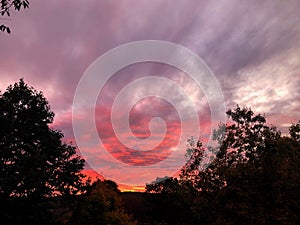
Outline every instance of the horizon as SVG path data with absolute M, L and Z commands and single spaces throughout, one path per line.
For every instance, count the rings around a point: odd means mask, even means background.
M 185 47 L 199 56 L 211 71 L 224 97 L 224 105 L 227 110 L 237 105 L 249 107 L 255 112 L 266 115 L 267 123 L 277 126 L 285 135 L 288 131 L 288 127 L 299 120 L 300 80 L 300 19 L 298 15 L 300 4 L 295 0 L 288 3 L 268 1 L 228 2 L 185 1 L 175 4 L 171 1 L 140 1 L 130 5 L 128 1 L 115 2 L 93 1 L 79 2 L 75 1 L 53 2 L 32 0 L 29 8 L 13 15 L 12 20 L 8 22 L 12 34 L 1 34 L 0 49 L 1 74 L 0 87 L 1 92 L 24 76 L 25 82 L 42 92 L 48 100 L 55 117 L 52 127 L 63 132 L 67 142 L 79 143 L 74 134 L 74 98 L 79 84 L 95 60 L 111 50 L 128 43 L 146 40 L 159 40 Z M 109 77 L 103 88 L 99 92 L 96 103 L 93 107 L 98 138 L 102 140 L 103 146 L 95 148 L 89 132 L 80 140 L 85 140 L 87 147 L 78 151 L 86 161 L 85 173 L 111 180 L 117 180 L 121 191 L 140 191 L 143 186 L 161 176 L 174 176 L 182 164 L 179 154 L 170 159 L 177 151 L 185 152 L 183 145 L 178 145 L 181 136 L 184 144 L 191 133 L 181 134 L 182 126 L 191 127 L 201 127 L 194 137 L 208 144 L 212 130 L 219 121 L 213 121 L 214 104 L 210 104 L 208 93 L 216 93 L 203 90 L 186 72 L 172 66 L 156 62 L 139 62 L 122 68 Z M 121 119 L 127 106 L 137 96 L 142 98 L 132 104 L 127 121 L 131 130 L 129 132 Z M 121 106 L 115 112 L 115 120 L 111 119 L 114 103 L 122 92 Z M 169 102 L 160 95 L 152 96 L 154 91 L 174 98 Z M 172 84 L 161 84 L 157 77 L 170 80 Z M 187 98 L 174 89 L 174 85 L 182 88 Z M 119 128 L 119 136 L 115 135 L 114 120 Z M 86 121 L 88 113 L 75 119 Z M 99 75 L 99 79 L 105 75 L 104 69 Z M 85 89 L 88 96 L 90 89 L 93 84 Z M 172 160 L 177 163 L 164 164 Z M 151 82 L 142 78 L 151 78 Z M 195 110 L 198 116 L 192 116 Z M 160 120 L 151 120 L 155 117 Z M 161 126 L 162 119 L 165 123 Z

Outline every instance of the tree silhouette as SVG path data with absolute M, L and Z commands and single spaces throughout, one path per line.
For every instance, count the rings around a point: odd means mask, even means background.
M 294 124 L 293 123 L 289 129 L 289 131 L 291 138 L 295 140 L 296 141 L 300 142 L 300 120 L 298 123 Z
M 115 182 L 108 180 L 103 181 L 97 180 L 88 188 L 87 193 L 82 196 L 81 201 L 78 202 L 77 210 L 74 211 L 74 214 L 71 220 L 71 224 L 90 225 L 109 225 L 113 224 L 120 225 L 135 225 L 136 223 L 125 211 L 120 193 Z
M 284 136 L 275 127 L 267 126 L 265 117 L 259 114 L 255 115 L 251 109 L 237 106 L 235 109 L 226 111 L 230 121 L 226 124 L 220 124 L 219 129 L 214 131 L 214 138 L 219 144 L 216 157 L 211 164 L 206 167 L 201 167 L 205 150 L 213 151 L 217 149 L 203 147 L 200 141 L 189 140 L 189 147 L 187 151 L 188 160 L 181 170 L 180 178 L 169 178 L 168 182 L 152 183 L 146 187 L 148 192 L 154 192 L 161 196 L 163 192 L 169 193 L 174 201 L 167 200 L 170 207 L 179 204 L 189 209 L 184 220 L 185 224 L 300 224 L 300 218 L 299 214 L 300 208 L 300 143 L 299 139 L 300 123 L 294 124 L 290 127 L 290 136 Z M 168 211 L 161 208 L 162 202 L 160 198 L 156 196 L 156 211 L 168 215 Z M 175 224 L 172 218 L 166 219 L 161 216 L 160 220 L 170 224 Z M 180 197 L 184 192 L 184 198 Z
M 11 10 L 19 11 L 23 8 L 24 9 L 29 8 L 29 1 L 27 0 L 1 0 L 0 4 L 1 6 L 0 11 L 1 17 L 0 19 L 5 20 L 7 20 L 8 19 L 4 17 L 10 17 L 11 13 Z M 1 25 L 0 26 L 0 31 L 10 33 L 11 31 L 9 27 L 3 24 Z
M 6 91 L 2 94 L 0 92 L 0 198 L 16 197 L 37 198 L 56 195 L 75 194 L 81 191 L 83 175 L 79 173 L 83 169 L 84 161 L 76 153 L 76 148 L 70 144 L 62 143 L 63 134 L 59 131 L 50 128 L 49 125 L 53 122 L 54 114 L 50 109 L 47 101 L 41 92 L 38 92 L 27 85 L 22 78 L 18 83 L 8 87 Z

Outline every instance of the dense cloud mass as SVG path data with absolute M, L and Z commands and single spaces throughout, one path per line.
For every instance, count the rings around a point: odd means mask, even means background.
M 75 141 L 72 126 L 72 105 L 76 88 L 85 71 L 95 59 L 111 49 L 125 43 L 142 40 L 162 40 L 176 43 L 188 48 L 201 57 L 214 73 L 223 93 L 226 107 L 233 107 L 237 104 L 250 107 L 255 111 L 266 115 L 270 122 L 286 132 L 288 124 L 299 120 L 300 78 L 300 4 L 297 0 L 285 2 L 280 0 L 258 1 L 191 1 L 128 1 L 98 1 L 94 0 L 80 1 L 42 1 L 32 0 L 28 10 L 12 15 L 12 20 L 7 22 L 12 30 L 12 35 L 0 34 L 0 91 L 15 82 L 21 77 L 38 90 L 43 91 L 56 115 L 54 127 L 64 132 L 67 140 Z M 120 130 L 124 129 L 123 138 L 137 149 L 146 148 L 142 151 L 131 151 L 124 145 L 119 144 L 110 121 L 112 104 L 119 92 L 135 80 L 150 76 L 157 76 L 167 78 L 182 88 L 195 106 L 199 116 L 196 124 L 201 130 L 200 138 L 206 142 L 209 137 L 212 122 L 210 114 L 211 110 L 205 94 L 186 73 L 175 68 L 157 63 L 146 62 L 128 66 L 119 71 L 111 77 L 99 95 L 95 109 L 95 121 L 100 138 L 110 154 L 97 152 L 98 156 L 94 157 L 96 149 L 91 146 L 90 153 L 85 155 L 89 163 L 94 164 L 101 158 L 101 167 L 97 171 L 105 171 L 103 175 L 128 184 L 142 184 L 155 178 L 146 173 L 140 175 L 137 168 L 137 174 L 128 173 L 128 176 L 118 177 L 118 170 L 123 168 L 110 167 L 113 156 L 122 163 L 138 166 L 148 165 L 164 159 L 174 152 L 174 147 L 179 140 L 181 123 L 193 126 L 194 120 L 190 119 L 191 112 L 188 101 L 174 90 L 171 86 L 151 86 L 148 82 L 129 92 L 134 96 L 142 96 L 156 89 L 173 97 L 180 107 L 176 109 L 163 99 L 144 98 L 133 106 L 129 119 L 132 134 L 125 132 L 125 128 L 120 125 Z M 164 127 L 167 134 L 154 151 L 151 142 L 134 143 L 132 135 L 144 139 L 151 136 L 159 141 L 162 134 L 151 133 L 151 129 L 160 124 L 152 123 L 153 127 L 148 126 L 152 117 L 161 117 L 165 122 Z M 157 169 L 162 176 L 166 171 L 163 165 Z M 180 120 L 177 110 L 184 112 Z M 84 140 L 90 141 L 88 132 Z

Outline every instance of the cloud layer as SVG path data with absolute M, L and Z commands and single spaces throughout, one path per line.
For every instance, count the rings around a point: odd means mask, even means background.
M 67 140 L 74 140 L 72 125 L 72 106 L 75 90 L 82 76 L 92 62 L 107 51 L 122 44 L 134 41 L 149 39 L 169 41 L 185 46 L 200 56 L 214 73 L 222 89 L 226 102 L 226 107 L 233 107 L 237 104 L 251 107 L 254 111 L 266 114 L 270 121 L 287 133 L 287 124 L 299 120 L 300 54 L 300 32 L 299 1 L 292 0 L 287 3 L 279 0 L 259 1 L 175 1 L 110 1 L 98 1 L 94 0 L 80 1 L 42 1 L 32 0 L 29 9 L 13 15 L 12 20 L 8 22 L 12 29 L 12 35 L 0 34 L 0 90 L 4 90 L 7 86 L 22 77 L 38 90 L 43 91 L 56 115 L 54 126 L 64 132 Z M 161 117 L 165 122 L 167 135 L 155 150 L 150 149 L 146 152 L 132 151 L 117 140 L 110 119 L 112 105 L 119 92 L 127 85 L 140 77 L 157 76 L 169 79 L 184 89 L 190 100 L 194 102 L 198 113 L 202 139 L 207 141 L 211 129 L 210 110 L 205 94 L 186 73 L 169 66 L 152 63 L 141 63 L 124 68 L 111 77 L 99 95 L 95 112 L 95 117 L 98 133 L 109 153 L 123 163 L 138 166 L 148 165 L 168 157 L 180 137 L 180 127 L 182 123 L 193 125 L 189 119 L 190 111 L 186 107 L 186 101 L 171 88 L 159 84 L 156 88 L 172 96 L 178 96 L 177 100 L 186 117 L 184 121 L 179 120 L 177 109 L 164 100 L 150 97 L 136 103 L 131 112 L 129 122 L 132 133 L 123 133 L 129 144 L 138 149 L 144 147 L 132 141 L 132 134 L 136 137 L 144 139 L 151 136 L 159 138 L 163 134 L 150 132 L 149 123 L 153 117 Z M 155 179 L 157 174 L 145 174 L 142 179 L 137 175 L 131 174 L 120 179 L 124 184 L 140 185 Z M 111 171 L 108 178 L 118 177 L 118 168 L 108 168 L 110 158 L 101 154 L 97 156 L 108 161 L 98 170 Z M 151 85 L 146 83 L 131 91 L 132 95 L 147 94 Z M 94 156 L 95 149 L 90 149 L 90 160 L 97 160 Z M 165 171 L 160 167 L 160 174 Z M 89 137 L 87 132 L 86 136 L 87 142 Z

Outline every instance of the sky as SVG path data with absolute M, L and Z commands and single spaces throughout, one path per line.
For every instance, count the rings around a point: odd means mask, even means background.
M 8 85 L 18 81 L 22 76 L 26 83 L 43 92 L 56 116 L 53 127 L 62 131 L 66 141 L 72 141 L 79 146 L 78 151 L 88 162 L 84 173 L 117 181 L 126 190 L 140 190 L 145 183 L 153 181 L 156 177 L 171 176 L 177 172 L 184 161 L 184 154 L 186 147 L 186 140 L 191 136 L 201 139 L 205 143 L 209 141 L 211 132 L 217 122 L 212 116 L 217 106 L 209 101 L 220 89 L 219 101 L 223 103 L 226 109 L 233 108 L 237 105 L 250 107 L 257 113 L 265 114 L 269 124 L 273 124 L 287 134 L 289 124 L 299 121 L 300 79 L 300 1 L 296 0 L 283 1 L 279 0 L 254 1 L 222 0 L 215 1 L 171 0 L 160 1 L 134 0 L 115 1 L 93 0 L 80 1 L 60 0 L 45 1 L 31 0 L 29 9 L 16 13 L 12 13 L 11 20 L 0 20 L 10 26 L 12 34 L 0 34 L 0 90 L 4 91 Z M 170 42 L 188 49 L 199 56 L 211 73 L 199 73 L 202 82 L 199 86 L 187 72 L 173 66 L 157 62 L 140 62 L 125 66 L 111 75 L 102 88 L 100 80 L 107 75 L 104 69 L 97 70 L 97 75 L 82 91 L 87 99 L 80 112 L 74 106 L 74 98 L 84 80 L 97 60 L 106 53 L 122 45 L 143 40 L 154 40 Z M 74 122 L 81 125 L 78 137 L 75 137 Z M 92 94 L 96 94 L 96 104 L 89 105 Z M 187 58 L 179 58 L 187 65 L 192 64 Z M 116 59 L 107 63 L 107 68 L 118 62 Z M 88 125 L 88 120 L 94 121 L 94 127 Z M 160 50 L 156 55 L 165 55 Z M 150 53 L 152 48 L 144 48 Z

